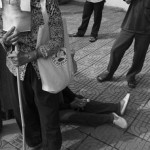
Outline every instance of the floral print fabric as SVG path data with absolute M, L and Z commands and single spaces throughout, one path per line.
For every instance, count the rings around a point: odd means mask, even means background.
M 52 56 L 51 55 L 56 53 L 61 47 L 63 47 L 64 42 L 63 29 L 63 24 L 62 22 L 61 13 L 59 9 L 57 0 L 46 0 L 46 7 L 49 18 L 49 23 L 48 21 L 49 27 L 49 32 L 50 38 L 49 42 L 44 45 L 40 45 L 39 49 L 44 59 L 45 58 Z M 18 42 L 18 45 L 19 51 L 26 52 L 28 52 L 36 50 L 37 35 L 38 33 L 39 27 L 44 24 L 44 22 L 41 10 L 40 0 L 31 0 L 31 31 L 29 32 L 22 33 L 21 37 Z M 14 66 L 13 65 L 9 59 L 8 57 L 7 59 L 7 63 L 6 63 L 10 71 L 16 76 L 16 67 Z M 23 80 L 24 80 L 25 73 L 27 64 L 24 65 L 19 67 L 20 71 L 20 79 Z M 40 78 L 40 76 L 38 68 L 37 61 L 33 61 L 32 64 L 37 74 L 38 78 Z

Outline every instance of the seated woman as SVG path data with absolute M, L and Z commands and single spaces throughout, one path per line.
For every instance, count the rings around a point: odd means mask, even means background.
M 127 121 L 123 118 L 120 116 L 124 115 L 128 102 L 129 98 L 125 98 L 118 103 L 114 104 L 115 103 L 103 103 L 96 101 L 87 99 L 80 95 L 78 95 L 74 94 L 68 87 L 62 91 L 64 99 L 64 100 L 60 105 L 60 119 L 61 123 L 67 123 L 81 125 L 87 126 L 91 126 L 95 127 L 106 123 L 112 123 L 122 128 L 127 128 Z

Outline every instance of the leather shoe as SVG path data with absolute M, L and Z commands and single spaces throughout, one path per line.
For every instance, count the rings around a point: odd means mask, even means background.
M 129 79 L 128 82 L 128 87 L 131 88 L 135 88 L 137 84 L 135 78 L 136 77 Z
M 100 82 L 110 81 L 111 80 L 113 76 L 108 73 L 110 72 L 105 72 L 97 76 L 97 81 Z
M 91 36 L 89 41 L 92 42 L 93 42 L 97 41 L 97 37 L 93 37 Z
M 83 34 L 75 33 L 69 36 L 72 37 L 83 37 L 84 35 Z

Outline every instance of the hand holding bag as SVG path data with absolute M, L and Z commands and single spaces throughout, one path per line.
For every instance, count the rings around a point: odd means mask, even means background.
M 52 93 L 57 93 L 62 90 L 67 86 L 68 86 L 73 76 L 74 72 L 73 65 L 70 48 L 69 45 L 69 38 L 67 32 L 67 28 L 66 21 L 67 20 L 63 19 L 64 33 L 64 48 L 62 48 L 54 55 L 46 59 L 42 58 L 40 58 L 37 60 L 40 74 L 42 83 L 42 89 L 45 91 Z M 42 27 L 39 28 L 39 29 L 37 41 L 37 47 L 38 47 L 43 44 L 47 43 L 47 42 L 49 39 L 49 33 L 48 20 L 48 16 L 45 8 L 44 10 L 43 13 L 42 11 L 45 23 Z M 42 5 L 45 6 L 45 4 Z

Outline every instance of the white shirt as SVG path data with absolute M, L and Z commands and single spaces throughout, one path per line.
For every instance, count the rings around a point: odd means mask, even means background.
M 97 3 L 102 1 L 104 0 L 87 0 L 88 2 Z

